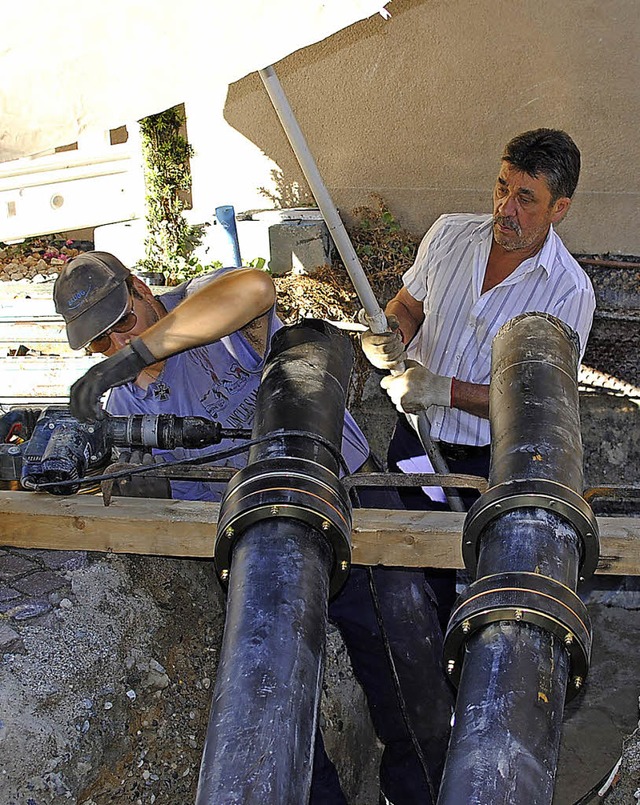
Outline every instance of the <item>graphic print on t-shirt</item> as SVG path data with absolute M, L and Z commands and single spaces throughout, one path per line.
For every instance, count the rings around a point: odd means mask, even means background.
M 244 425 L 250 420 L 255 402 L 256 389 L 250 389 L 250 381 L 255 378 L 236 360 L 229 355 L 229 362 L 226 367 L 220 366 L 214 369 L 209 352 L 205 347 L 192 350 L 190 357 L 196 365 L 201 377 L 205 377 L 207 382 L 205 389 L 200 393 L 200 403 L 211 418 L 217 419 L 222 418 L 232 427 Z

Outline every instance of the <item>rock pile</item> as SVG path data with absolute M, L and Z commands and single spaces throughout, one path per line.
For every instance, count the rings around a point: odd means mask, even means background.
M 61 551 L 1 549 L 0 560 L 0 802 L 5 805 L 108 805 L 123 803 L 177 805 L 194 802 L 222 638 L 225 601 L 210 561 Z M 346 793 L 353 804 L 377 802 L 376 768 L 380 757 L 361 691 L 353 677 L 343 643 L 335 630 L 329 633 L 321 717 L 328 752 L 333 753 Z
M 40 283 L 55 280 L 61 268 L 69 260 L 85 249 L 80 247 L 84 245 L 74 240 L 60 241 L 48 241 L 44 239 L 34 239 L 21 244 L 0 248 L 0 281 L 6 282 L 11 281 L 25 280 Z

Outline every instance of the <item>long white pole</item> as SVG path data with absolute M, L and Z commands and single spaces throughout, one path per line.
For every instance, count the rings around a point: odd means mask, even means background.
M 379 305 L 335 205 L 326 187 L 273 66 L 268 66 L 258 72 L 316 201 L 364 309 L 371 332 L 384 333 L 388 328 L 385 314 Z M 418 417 L 418 433 L 425 451 L 437 473 L 445 474 L 449 472 L 448 465 L 430 436 L 430 425 L 426 412 L 422 411 Z M 451 511 L 464 511 L 465 507 L 456 489 L 444 489 Z

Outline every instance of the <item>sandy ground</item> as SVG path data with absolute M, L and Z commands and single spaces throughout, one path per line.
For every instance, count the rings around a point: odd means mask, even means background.
M 566 707 L 554 805 L 571 805 L 590 790 L 614 765 L 622 753 L 623 743 L 639 725 L 640 665 L 638 661 L 638 623 L 640 604 L 640 584 L 633 585 L 637 591 L 620 589 L 608 590 L 610 586 L 626 585 L 620 578 L 601 585 L 592 581 L 590 593 L 585 596 L 592 621 L 594 635 L 591 666 L 584 692 Z M 629 805 L 634 805 L 636 800 L 628 799 Z

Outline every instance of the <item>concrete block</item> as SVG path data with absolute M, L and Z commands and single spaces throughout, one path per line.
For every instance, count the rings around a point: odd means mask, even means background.
M 290 221 L 273 224 L 269 227 L 270 256 L 269 269 L 275 275 L 282 275 L 290 272 L 312 274 L 319 268 L 331 262 L 331 243 L 327 227 L 324 221 Z

